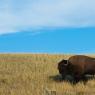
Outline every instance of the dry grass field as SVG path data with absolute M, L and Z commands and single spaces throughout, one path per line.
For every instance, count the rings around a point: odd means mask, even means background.
M 71 55 L 58 55 L 40 54 L 0 54 L 0 95 L 95 95 L 95 80 L 90 80 L 85 84 L 82 83 L 84 82 L 79 82 L 79 83 L 75 85 L 71 84 L 68 82 L 59 82 L 57 77 L 59 73 L 58 72 L 57 68 L 57 64 L 60 60 L 64 58 L 67 58 Z

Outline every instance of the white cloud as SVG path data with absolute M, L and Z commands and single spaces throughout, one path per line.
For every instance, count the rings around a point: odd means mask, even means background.
M 95 26 L 95 1 L 93 0 L 0 0 L 0 34 L 4 34 L 5 33 L 21 31 L 25 29 L 26 31 L 29 28 L 48 27 L 82 27 Z

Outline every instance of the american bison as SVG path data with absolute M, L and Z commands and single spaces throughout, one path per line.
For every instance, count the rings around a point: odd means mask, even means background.
M 67 60 L 64 60 L 64 59 L 58 63 L 58 69 L 60 74 L 61 74 L 63 79 L 65 79 L 67 75 L 71 76 L 73 80 L 74 78 L 75 81 L 79 81 L 81 79 L 85 78 L 86 75 L 94 75 L 95 73 L 95 58 L 90 57 L 83 55 L 76 55 L 71 57 Z

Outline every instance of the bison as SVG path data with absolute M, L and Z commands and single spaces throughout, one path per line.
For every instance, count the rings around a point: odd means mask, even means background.
M 89 57 L 90 56 L 80 55 L 73 55 L 75 56 L 71 56 L 68 60 L 64 60 L 64 59 L 58 63 L 58 68 L 59 72 L 62 76 L 63 79 L 65 79 L 67 75 L 71 76 L 73 80 L 74 78 L 75 81 L 79 81 L 81 79 L 85 78 L 86 75 L 94 75 L 95 73 L 95 58 Z

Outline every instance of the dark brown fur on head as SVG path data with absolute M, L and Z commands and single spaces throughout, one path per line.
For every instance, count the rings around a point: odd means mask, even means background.
M 58 67 L 59 73 L 63 76 L 61 77 L 65 77 L 65 76 L 67 73 L 67 69 L 68 65 L 67 67 L 68 63 L 68 60 L 63 60 L 58 63 Z

